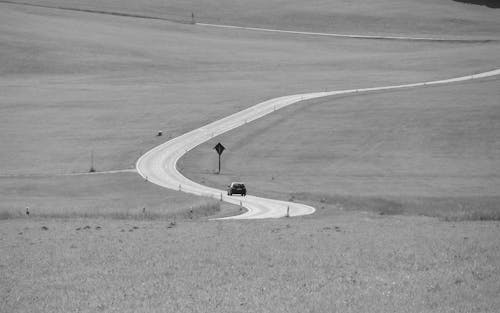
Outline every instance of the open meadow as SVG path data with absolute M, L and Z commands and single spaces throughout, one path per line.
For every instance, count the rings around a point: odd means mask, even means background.
M 161 18 L 177 22 L 188 23 L 192 22 L 192 12 L 195 16 L 196 22 L 283 29 L 345 33 L 400 35 L 432 35 L 437 36 L 448 35 L 460 38 L 469 38 L 498 36 L 499 19 L 497 11 L 481 6 L 472 6 L 465 3 L 458 3 L 451 0 L 367 0 L 337 1 L 310 0 L 306 2 L 299 0 L 222 0 L 212 1 L 190 0 L 144 0 L 140 1 L 124 0 L 8 0 L 11 2 L 105 12 L 113 12 Z
M 500 10 L 448 0 L 269 1 L 87 0 L 0 1 L 0 312 L 495 312 L 500 311 L 500 103 L 500 79 L 492 78 L 447 85 L 303 101 L 202 144 L 183 157 L 177 167 L 189 178 L 220 189 L 233 180 L 244 180 L 252 194 L 305 203 L 318 208 L 314 216 L 258 221 L 213 221 L 209 218 L 242 212 L 238 207 L 153 186 L 134 172 L 135 162 L 144 152 L 171 138 L 271 98 L 306 92 L 372 87 L 450 78 L 496 69 L 500 63 Z M 475 43 L 349 39 L 222 29 L 191 25 L 191 11 L 199 22 L 323 32 L 441 37 L 456 39 L 494 39 Z M 217 155 L 212 148 L 220 140 L 225 146 L 222 175 L 216 175 Z M 149 19 L 96 12 L 123 13 L 164 19 Z M 89 174 L 92 153 L 96 170 L 103 173 Z
M 383 217 L 365 213 L 337 213 L 329 217 L 323 215 L 304 218 L 240 222 L 216 221 L 178 222 L 173 228 L 170 223 L 129 220 L 89 219 L 54 220 L 49 219 L 11 220 L 0 228 L 1 312 L 9 312 L 304 312 L 497 312 L 499 307 L 499 226 L 490 222 L 456 223 L 421 217 Z

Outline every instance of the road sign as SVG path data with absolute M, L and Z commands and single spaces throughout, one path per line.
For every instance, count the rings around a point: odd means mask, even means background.
M 221 164 L 221 156 L 222 152 L 226 149 L 225 148 L 220 142 L 213 148 L 217 151 L 219 158 L 219 167 L 218 174 L 220 174 Z
M 214 148 L 217 152 L 219 155 L 220 156 L 225 149 L 225 147 L 219 142 Z

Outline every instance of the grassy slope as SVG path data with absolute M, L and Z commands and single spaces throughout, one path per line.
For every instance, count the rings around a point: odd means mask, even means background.
M 299 0 L 222 0 L 212 1 L 190 0 L 150 0 L 146 1 L 120 0 L 103 0 L 98 2 L 90 0 L 18 0 L 21 2 L 86 9 L 123 12 L 156 16 L 187 22 L 191 21 L 191 12 L 195 13 L 197 21 L 248 26 L 273 27 L 285 29 L 298 29 L 335 32 L 353 32 L 369 34 L 375 33 L 419 35 L 428 34 L 434 35 L 475 36 L 497 36 L 499 27 L 499 12 L 485 7 L 468 5 L 447 0 L 380 0 L 376 1 L 366 0 L 345 1 L 337 0 L 332 1 L 312 0 L 306 2 Z
M 250 124 L 240 129 L 213 139 L 187 155 L 183 162 L 186 173 L 214 171 L 217 160 L 216 153 L 210 153 L 215 142 L 222 141 L 227 147 L 227 153 L 223 154 L 225 177 L 210 176 L 220 181 L 219 186 L 225 185 L 225 180 L 242 179 L 261 192 L 268 190 L 278 191 L 285 194 L 302 190 L 314 190 L 320 193 L 336 191 L 340 194 L 351 193 L 363 195 L 492 195 L 498 191 L 500 160 L 496 157 L 500 152 L 498 137 L 500 130 L 499 79 L 491 79 L 484 81 L 392 92 L 369 93 L 355 96 L 338 96 L 303 102 Z M 200 158 L 196 153 L 204 153 L 208 158 Z M 455 180 L 456 184 L 445 183 L 447 179 Z
M 210 215 L 236 213 L 233 207 L 218 201 L 202 198 L 164 189 L 145 181 L 138 175 L 133 172 L 108 175 L 63 176 L 15 177 L 0 177 L 0 200 L 0 219 L 25 216 L 25 208 L 29 207 L 30 217 L 66 218 L 85 217 L 106 217 L 120 219 L 171 219 L 175 217 L 182 217 L 191 218 Z
M 154 135 L 158 129 L 163 129 L 168 136 L 174 136 L 268 98 L 296 92 L 391 84 L 452 76 L 490 69 L 497 60 L 496 45 L 459 45 L 338 40 L 240 32 L 224 32 L 168 23 L 98 15 L 2 5 L 6 10 L 1 11 L 2 22 L 0 60 L 2 64 L 0 81 L 2 110 L 0 134 L 6 153 L 0 156 L 0 172 L 4 174 L 84 171 L 88 169 L 90 149 L 95 150 L 97 168 L 101 170 L 130 168 L 141 153 L 160 142 Z

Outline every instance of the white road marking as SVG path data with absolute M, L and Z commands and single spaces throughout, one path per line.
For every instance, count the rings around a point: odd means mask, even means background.
M 176 167 L 177 162 L 186 152 L 207 141 L 217 136 L 282 108 L 301 101 L 336 95 L 354 93 L 417 87 L 453 83 L 500 75 L 500 68 L 487 72 L 454 78 L 434 81 L 380 87 L 309 93 L 285 96 L 268 100 L 172 139 L 152 149 L 139 158 L 136 164 L 137 172 L 150 182 L 169 189 L 178 190 L 196 195 L 209 197 L 237 205 L 241 203 L 248 211 L 240 215 L 228 217 L 221 219 L 256 219 L 285 217 L 288 207 L 290 207 L 290 216 L 308 215 L 316 212 L 313 207 L 297 203 L 250 196 L 243 197 L 227 196 L 225 191 L 202 185 L 188 179 L 179 172 Z

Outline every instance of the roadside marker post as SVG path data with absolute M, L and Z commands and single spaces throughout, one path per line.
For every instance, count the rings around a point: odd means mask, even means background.
M 91 162 L 90 161 L 91 165 L 89 171 L 90 173 L 94 173 L 96 171 L 94 165 L 94 150 L 91 150 L 90 160 Z

